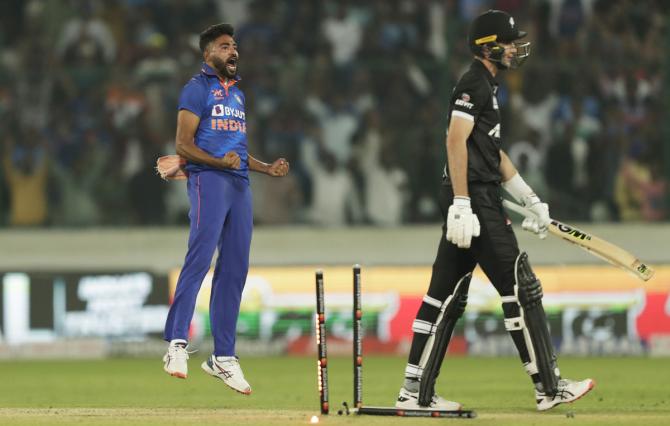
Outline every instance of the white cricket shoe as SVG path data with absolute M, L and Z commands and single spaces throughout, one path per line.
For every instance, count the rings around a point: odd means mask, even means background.
M 419 406 L 418 400 L 419 392 L 411 392 L 403 387 L 401 387 L 398 398 L 395 405 L 396 408 L 409 409 L 432 410 L 440 410 L 457 411 L 462 409 L 462 404 L 452 401 L 447 400 L 437 395 L 433 396 L 432 401 L 429 407 Z
M 189 353 L 184 346 L 178 344 L 176 345 L 169 345 L 167 353 L 163 356 L 164 366 L 164 371 L 170 375 L 179 378 L 186 379 L 188 371 L 187 365 L 187 361 L 189 358 Z
M 591 379 L 587 379 L 580 381 L 576 381 L 565 379 L 560 379 L 558 385 L 558 392 L 553 397 L 537 390 L 535 392 L 536 396 L 537 410 L 540 411 L 544 411 L 552 408 L 562 403 L 570 403 L 580 398 L 594 388 L 595 382 Z
M 240 393 L 247 395 L 251 395 L 251 388 L 249 384 L 245 379 L 238 360 L 236 357 L 218 357 L 211 355 L 207 360 L 203 362 L 201 366 L 204 371 L 213 376 L 222 380 L 227 385 L 234 390 Z

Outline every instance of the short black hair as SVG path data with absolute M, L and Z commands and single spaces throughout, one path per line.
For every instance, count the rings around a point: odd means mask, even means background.
M 234 27 L 230 24 L 224 23 L 220 23 L 209 27 L 200 34 L 199 45 L 201 52 L 204 53 L 208 45 L 219 37 L 223 35 L 228 35 L 232 37 L 234 34 Z

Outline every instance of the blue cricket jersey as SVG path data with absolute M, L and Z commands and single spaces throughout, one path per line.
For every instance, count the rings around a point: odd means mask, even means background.
M 208 169 L 219 170 L 248 179 L 248 161 L 245 110 L 244 105 L 245 100 L 243 92 L 235 85 L 239 79 L 230 80 L 228 84 L 223 82 L 209 65 L 203 62 L 201 72 L 193 77 L 183 88 L 180 97 L 178 110 L 186 109 L 200 117 L 200 123 L 195 135 L 195 144 L 201 149 L 214 157 L 220 158 L 230 151 L 236 151 L 241 160 L 240 169 L 218 169 L 205 165 L 188 162 L 186 168 L 190 172 L 194 172 Z

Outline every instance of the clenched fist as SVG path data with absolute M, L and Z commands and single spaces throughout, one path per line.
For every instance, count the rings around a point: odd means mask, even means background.
M 274 177 L 282 177 L 288 174 L 289 168 L 289 164 L 287 160 L 283 158 L 280 158 L 271 163 L 267 171 L 267 174 Z
M 224 156 L 219 159 L 221 164 L 220 168 L 229 169 L 239 169 L 241 162 L 239 155 L 234 151 L 228 151 Z

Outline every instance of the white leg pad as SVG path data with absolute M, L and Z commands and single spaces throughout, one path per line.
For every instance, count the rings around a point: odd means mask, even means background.
M 412 326 L 412 331 L 416 333 L 423 334 L 434 334 L 436 328 L 434 324 L 428 321 L 421 320 L 419 319 L 415 319 Z
M 439 300 L 428 295 L 423 296 L 423 302 L 428 304 L 437 308 L 441 308 L 444 304 Z
M 407 364 L 405 371 L 405 377 L 408 378 L 414 378 L 419 379 L 423 373 L 423 369 L 417 365 L 409 364 Z

